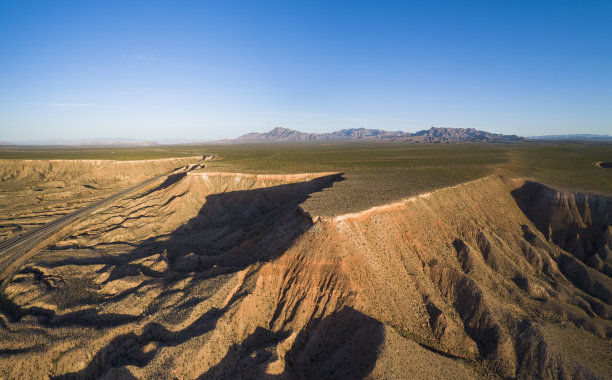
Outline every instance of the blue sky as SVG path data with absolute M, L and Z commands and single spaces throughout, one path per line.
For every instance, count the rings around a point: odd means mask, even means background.
M 338 1 L 60 1 L 33 1 L 7 0 L 0 2 L 0 140 L 17 140 L 116 137 L 147 139 L 212 140 L 280 126 L 314 133 L 360 127 L 410 131 L 439 127 L 470 127 L 509 134 L 530 135 L 566 133 L 612 133 L 612 1 Z

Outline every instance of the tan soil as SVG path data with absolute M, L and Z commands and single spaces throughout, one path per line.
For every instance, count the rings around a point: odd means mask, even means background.
M 167 186 L 160 186 L 129 197 L 75 225 L 70 236 L 32 258 L 4 287 L 0 294 L 0 377 L 112 378 L 117 377 L 158 378 L 496 378 L 609 378 L 612 371 L 612 275 L 608 271 L 612 262 L 612 200 L 608 197 L 558 192 L 530 182 L 489 177 L 353 214 L 320 218 L 299 207 L 312 194 L 334 185 L 339 176 L 333 173 L 278 176 L 201 173 L 188 175 Z
M 134 161 L 91 160 L 0 160 L 0 242 L 81 208 L 97 200 L 107 197 L 128 187 L 164 172 L 195 162 L 197 157 Z

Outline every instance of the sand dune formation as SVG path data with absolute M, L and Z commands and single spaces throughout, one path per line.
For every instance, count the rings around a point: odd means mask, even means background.
M 312 193 L 332 190 L 341 173 L 313 173 L 286 176 L 225 173 L 190 173 L 134 194 L 62 231 L 56 243 L 33 257 L 5 282 L 0 292 L 0 378 L 397 378 L 612 378 L 612 198 L 601 195 L 560 192 L 534 182 L 492 176 L 349 215 L 314 215 L 301 205 Z M 17 174 L 6 182 L 23 181 Z M 146 176 L 143 167 L 132 170 Z

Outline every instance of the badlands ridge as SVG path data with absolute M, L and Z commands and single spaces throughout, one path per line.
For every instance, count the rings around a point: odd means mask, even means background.
M 610 378 L 612 368 L 612 198 L 601 195 L 560 192 L 531 181 L 492 176 L 348 215 L 314 215 L 301 206 L 315 191 L 333 191 L 334 182 L 343 179 L 340 173 L 313 173 L 297 175 L 258 175 L 227 173 L 189 173 L 126 198 L 64 230 L 56 243 L 31 259 L 4 283 L 0 295 L 0 378 L 61 378 L 356 378 Z

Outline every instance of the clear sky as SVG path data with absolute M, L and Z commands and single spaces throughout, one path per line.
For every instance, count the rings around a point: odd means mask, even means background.
M 358 127 L 411 131 L 432 127 L 471 127 L 496 132 L 524 135 L 571 133 L 612 133 L 612 1 L 581 0 L 573 1 L 506 0 L 460 1 L 214 1 L 39 1 L 5 0 L 0 2 L 0 141 L 66 138 L 126 137 L 144 139 L 212 140 L 280 126 L 313 133 Z

